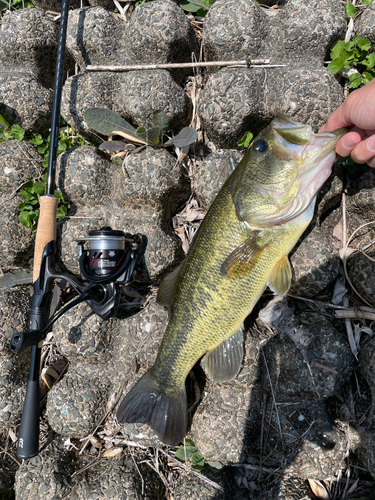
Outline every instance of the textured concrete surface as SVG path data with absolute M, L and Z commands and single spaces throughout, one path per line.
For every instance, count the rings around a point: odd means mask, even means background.
M 138 281 L 155 283 L 184 258 L 180 243 L 172 228 L 171 219 L 192 193 L 208 208 L 234 164 L 240 162 L 241 154 L 233 149 L 245 131 L 258 132 L 280 111 L 317 129 L 343 100 L 341 87 L 323 64 L 334 41 L 343 38 L 346 26 L 344 5 L 338 0 L 285 0 L 278 10 L 265 12 L 251 0 L 218 0 L 205 19 L 203 27 L 204 60 L 271 58 L 272 63 L 286 65 L 278 68 L 227 68 L 211 70 L 199 98 L 197 109 L 201 123 L 210 140 L 220 148 L 202 160 L 191 184 L 169 150 L 149 148 L 128 157 L 124 170 L 110 161 L 105 153 L 89 146 L 74 148 L 60 156 L 57 186 L 71 202 L 71 216 L 59 224 L 59 256 L 65 269 L 78 274 L 75 239 L 90 230 L 107 225 L 133 233 L 147 234 L 147 249 L 134 275 Z M 176 498 L 247 498 L 254 494 L 265 500 L 277 497 L 300 500 L 305 494 L 301 479 L 331 477 L 343 464 L 348 437 L 328 413 L 325 401 L 339 390 L 352 372 L 352 358 L 346 340 L 321 313 L 293 311 L 295 323 L 309 331 L 311 343 L 303 347 L 273 324 L 273 333 L 256 319 L 257 311 L 246 322 L 245 358 L 238 379 L 226 384 L 214 384 L 206 380 L 202 369 L 198 368 L 202 393 L 192 415 L 188 434 L 206 460 L 220 460 L 226 467 L 218 472 L 206 465 L 203 473 L 217 484 L 211 487 L 191 475 L 180 474 L 173 481 Z M 46 417 L 53 432 L 39 456 L 23 464 L 17 472 L 16 498 L 59 499 L 156 498 L 164 492 L 160 479 L 147 464 L 140 464 L 144 487 L 128 451 L 72 476 L 88 463 L 63 447 L 65 439 L 83 439 L 95 429 L 114 396 L 121 398 L 154 362 L 168 319 L 167 311 L 152 300 L 140 313 L 104 322 L 82 304 L 59 319 L 53 327 L 54 343 L 70 365 L 64 376 L 48 393 Z M 198 56 L 196 35 L 186 15 L 173 0 L 157 0 L 137 7 L 127 24 L 114 15 L 107 0 L 97 0 L 70 12 L 67 50 L 80 71 L 65 81 L 61 114 L 76 130 L 93 137 L 82 117 L 87 108 L 96 106 L 113 109 L 135 125 L 149 125 L 154 110 L 161 109 L 167 114 L 174 134 L 191 121 L 192 105 L 183 88 L 186 71 L 87 72 L 88 64 L 128 64 L 190 61 L 192 51 Z M 39 9 L 27 9 L 5 14 L 0 29 L 0 113 L 12 123 L 17 123 L 28 131 L 44 131 L 49 129 L 57 34 L 57 25 Z M 291 255 L 294 278 L 292 292 L 311 297 L 325 290 L 338 275 L 340 242 L 331 234 L 341 217 L 340 196 L 346 187 L 349 231 L 374 218 L 374 171 L 366 172 L 361 179 L 348 179 L 338 168 L 321 193 L 315 219 Z M 36 176 L 42 159 L 28 143 L 13 141 L 0 144 L 1 197 L 3 202 L 0 236 L 1 266 L 28 266 L 33 249 L 26 229 L 17 222 L 19 195 L 6 198 L 23 183 Z M 13 332 L 26 330 L 31 297 L 28 286 L 0 293 L 1 308 L 0 377 L 0 428 L 5 433 L 19 423 L 27 378 L 28 354 L 13 356 L 6 346 Z M 353 445 L 370 473 L 374 475 L 373 408 L 364 426 L 353 438 Z M 233 463 L 257 466 L 271 452 L 263 467 L 284 468 L 285 477 L 276 476 L 269 489 L 258 493 L 250 488 L 259 471 L 229 467 Z M 121 427 L 126 439 L 141 446 L 163 446 L 146 425 L 126 424 Z M 372 339 L 361 354 L 360 371 L 373 390 L 373 344 Z M 374 5 L 369 6 L 355 22 L 359 35 L 373 39 Z M 269 442 L 261 442 L 263 417 L 269 424 Z M 136 462 L 149 459 L 138 449 Z M 57 4 L 40 0 L 43 10 Z

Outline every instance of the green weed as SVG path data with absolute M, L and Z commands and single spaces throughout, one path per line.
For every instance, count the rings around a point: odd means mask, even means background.
M 11 125 L 13 126 L 8 126 L 7 128 L 3 126 L 0 127 L 0 142 L 3 142 L 9 140 L 15 139 L 19 140 L 23 140 L 25 133 L 25 131 L 18 125 Z M 5 120 L 2 118 L 1 116 L 2 120 Z
M 346 2 L 345 5 L 346 10 L 346 14 L 347 18 L 353 17 L 354 18 L 356 16 L 357 12 L 356 6 L 354 5 L 350 2 Z M 361 5 L 364 6 L 368 5 L 372 3 L 372 0 L 362 0 Z
M 217 0 L 181 0 L 180 2 L 180 6 L 184 11 L 193 13 L 197 15 L 197 16 L 204 17 L 209 9 L 215 2 Z
M 46 186 L 47 174 L 44 174 L 42 182 L 31 179 L 25 184 L 23 186 L 19 194 L 25 201 L 19 204 L 18 209 L 20 211 L 19 218 L 20 222 L 26 227 L 30 228 L 32 232 L 36 231 L 40 211 L 39 204 L 39 197 L 44 195 L 46 191 Z M 64 197 L 60 191 L 55 190 L 54 194 L 59 200 L 59 205 L 57 211 L 57 219 L 60 220 L 67 215 L 70 204 Z
M 84 138 L 78 134 L 74 134 L 74 130 L 69 127 L 67 127 L 60 130 L 58 143 L 57 156 L 58 156 L 63 152 L 72 147 L 87 144 Z M 50 141 L 50 134 L 42 134 L 34 133 L 29 140 L 30 143 L 36 146 L 39 153 L 44 156 L 45 160 L 42 164 L 46 169 L 48 165 L 48 160 Z
M 253 134 L 250 132 L 245 132 L 245 133 L 242 138 L 237 142 L 238 146 L 244 148 L 244 149 L 248 148 L 253 138 Z
M 31 2 L 26 0 L 0 0 L 0 12 L 1 14 L 8 10 L 11 11 L 17 10 L 25 8 L 32 8 L 36 6 Z
M 205 459 L 197 450 L 193 441 L 189 439 L 184 439 L 184 445 L 177 449 L 175 454 L 175 458 L 182 462 L 188 464 L 194 470 L 198 472 L 202 470 L 206 463 L 212 467 L 217 469 L 221 469 L 223 465 L 218 462 L 206 461 Z
M 44 195 L 46 191 L 47 172 L 39 180 L 31 179 L 24 184 L 19 193 L 24 201 L 18 205 L 20 223 L 29 228 L 32 232 L 36 232 L 39 215 L 39 197 Z M 0 114 L 0 142 L 16 139 L 19 140 L 25 140 L 35 146 L 40 154 L 44 156 L 45 160 L 42 165 L 47 169 L 50 141 L 50 134 L 43 135 L 36 133 L 29 135 L 18 125 L 10 125 Z M 82 136 L 74 134 L 71 128 L 67 127 L 60 130 L 57 155 L 74 146 L 83 145 L 87 143 Z M 57 212 L 57 219 L 60 220 L 67 215 L 70 204 L 64 197 L 60 191 L 56 190 L 54 194 L 59 200 Z
M 354 89 L 364 85 L 373 79 L 375 75 L 375 53 L 367 53 L 371 48 L 371 42 L 366 38 L 361 38 L 357 35 L 355 35 L 352 41 L 347 42 L 340 40 L 335 43 L 331 50 L 331 61 L 328 66 L 328 68 L 334 75 L 345 69 L 355 69 L 355 73 L 349 75 L 348 89 Z

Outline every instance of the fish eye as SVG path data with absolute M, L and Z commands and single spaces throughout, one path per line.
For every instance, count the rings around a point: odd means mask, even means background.
M 255 142 L 253 145 L 253 150 L 258 152 L 262 153 L 266 151 L 268 147 L 268 145 L 266 141 L 262 139 L 260 139 L 256 141 Z

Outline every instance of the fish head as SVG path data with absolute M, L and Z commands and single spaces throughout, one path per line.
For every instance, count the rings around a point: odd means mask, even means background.
M 330 174 L 332 166 L 335 160 L 335 146 L 341 136 L 346 133 L 346 129 L 340 129 L 333 132 L 314 133 L 310 125 L 301 124 L 284 115 L 278 115 L 269 126 L 256 137 L 247 153 L 237 168 L 232 187 L 232 194 L 238 218 L 252 225 L 264 227 L 284 224 L 298 217 L 307 211 L 315 202 L 316 194 Z

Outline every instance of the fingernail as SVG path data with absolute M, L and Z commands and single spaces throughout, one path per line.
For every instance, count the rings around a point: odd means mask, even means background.
M 373 136 L 369 139 L 367 144 L 368 150 L 373 152 L 374 150 L 375 152 L 375 135 Z
M 357 145 L 358 141 L 354 140 L 351 136 L 344 136 L 342 142 L 343 147 L 348 149 L 352 149 Z

